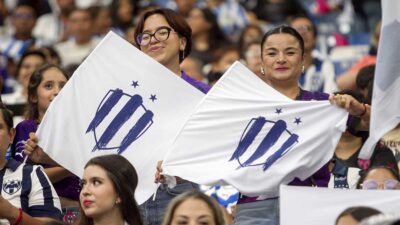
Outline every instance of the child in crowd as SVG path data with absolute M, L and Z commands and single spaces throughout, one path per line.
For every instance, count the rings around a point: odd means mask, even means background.
M 46 64 L 35 70 L 29 80 L 28 89 L 28 98 L 26 114 L 26 120 L 19 123 L 16 127 L 16 135 L 12 145 L 12 153 L 15 160 L 20 161 L 24 161 L 26 157 L 23 151 L 26 140 L 29 139 L 29 133 L 36 131 L 47 109 L 69 78 L 69 75 L 56 65 L 50 64 Z M 79 187 L 79 178 L 73 175 L 68 171 L 63 168 L 58 166 L 54 167 L 47 165 L 40 161 L 34 162 L 28 160 L 29 163 L 42 164 L 45 168 L 45 172 L 54 186 L 60 198 L 63 211 L 63 218 L 65 222 L 72 223 L 76 218 L 79 211 L 78 207 Z

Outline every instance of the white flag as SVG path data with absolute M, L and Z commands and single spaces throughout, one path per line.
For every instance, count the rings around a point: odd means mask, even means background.
M 377 62 L 374 79 L 371 116 L 370 123 L 370 135 L 360 152 L 359 158 L 365 159 L 369 159 L 373 153 L 374 147 L 381 137 L 394 128 L 395 128 L 400 121 L 400 40 L 400 1 L 382 0 L 382 15 L 383 15 Z
M 374 208 L 386 213 L 398 212 L 400 207 L 400 190 L 366 190 L 344 189 L 315 188 L 311 187 L 303 187 L 282 185 L 280 188 L 280 225 L 291 225 L 295 224 L 314 225 L 334 225 L 336 219 L 341 212 L 350 207 L 366 206 Z
M 230 184 L 246 195 L 262 195 L 268 197 L 274 197 L 278 195 L 279 184 L 291 182 L 295 177 L 306 179 L 329 161 L 333 154 L 336 145 L 345 127 L 348 113 L 327 101 L 294 101 L 286 97 L 267 85 L 240 63 L 236 62 L 210 91 L 198 106 L 195 112 L 185 124 L 165 158 L 163 168 L 165 174 L 179 176 L 197 183 L 206 185 L 225 184 Z
M 88 160 L 95 156 L 107 154 L 120 154 L 127 158 L 135 167 L 139 176 L 139 184 L 136 194 L 136 198 L 139 204 L 148 199 L 157 187 L 154 183 L 154 177 L 157 161 L 162 160 L 166 151 L 166 146 L 170 145 L 185 121 L 204 95 L 199 91 L 164 67 L 115 34 L 110 32 L 80 66 L 48 109 L 43 120 L 38 129 L 39 145 L 56 161 L 61 165 L 79 176 L 83 175 L 83 167 Z

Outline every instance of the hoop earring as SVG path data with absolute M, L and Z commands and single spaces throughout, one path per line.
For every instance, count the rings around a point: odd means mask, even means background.
M 302 73 L 306 72 L 305 71 L 305 67 L 306 66 L 302 65 Z
M 265 75 L 265 72 L 263 67 L 260 68 L 261 74 Z

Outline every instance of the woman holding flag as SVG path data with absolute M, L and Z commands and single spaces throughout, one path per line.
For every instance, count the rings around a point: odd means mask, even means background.
M 272 29 L 265 34 L 261 43 L 261 56 L 262 62 L 260 78 L 266 83 L 290 99 L 306 101 L 317 100 L 329 100 L 333 103 L 347 110 L 353 116 L 359 116 L 364 122 L 364 126 L 368 125 L 370 106 L 359 102 L 349 95 L 340 95 L 330 96 L 324 93 L 312 92 L 302 90 L 299 86 L 299 80 L 300 76 L 304 71 L 304 42 L 300 34 L 294 28 L 284 25 Z M 278 206 L 279 197 L 266 199 L 261 197 L 252 197 L 240 195 L 238 202 L 235 224 L 245 225 L 249 224 L 262 224 L 275 225 L 279 224 L 279 204 Z M 327 187 L 330 176 L 327 165 L 326 165 L 306 180 L 302 181 L 296 178 L 289 184 L 299 186 L 308 186 Z
M 163 65 L 194 87 L 205 93 L 211 88 L 209 86 L 190 77 L 186 73 L 180 69 L 180 63 L 191 53 L 192 42 L 191 38 L 192 32 L 190 27 L 181 15 L 172 10 L 166 9 L 157 9 L 146 12 L 138 23 L 135 32 L 135 40 L 138 47 L 142 51 Z M 176 196 L 188 190 L 196 189 L 197 185 L 182 179 L 176 176 L 176 181 L 177 185 L 173 188 L 169 188 L 166 184 L 162 184 L 158 189 L 154 200 L 150 199 L 141 205 L 142 210 L 145 223 L 153 225 L 160 225 L 169 202 Z M 159 165 L 156 169 L 160 169 Z

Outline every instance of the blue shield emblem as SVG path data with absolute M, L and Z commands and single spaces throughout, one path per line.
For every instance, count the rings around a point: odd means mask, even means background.
M 11 195 L 12 195 L 20 190 L 22 186 L 20 180 L 10 180 L 12 181 L 8 181 L 3 184 L 3 191 L 8 194 Z
M 252 118 L 244 129 L 238 145 L 231 157 L 229 161 L 237 160 L 241 168 L 253 166 L 262 166 L 264 172 L 279 159 L 293 148 L 298 142 L 299 136 L 290 132 L 287 128 L 286 122 L 282 120 L 274 121 L 266 120 L 265 117 L 259 117 L 257 118 Z
M 144 105 L 142 96 L 137 94 L 133 95 L 126 94 L 120 89 L 110 90 L 104 97 L 100 103 L 93 119 L 90 123 L 85 133 L 92 132 L 96 143 L 92 151 L 101 150 L 115 150 L 116 148 L 118 154 L 122 153 L 135 141 L 139 138 L 150 128 L 153 123 L 153 112 L 147 109 Z

